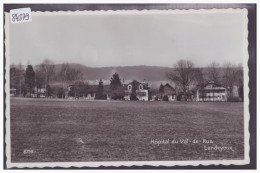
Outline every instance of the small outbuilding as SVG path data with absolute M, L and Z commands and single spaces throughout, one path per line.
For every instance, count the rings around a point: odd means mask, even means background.
M 161 84 L 159 90 L 159 100 L 172 101 L 176 101 L 176 90 L 168 83 L 164 84 L 166 85 Z

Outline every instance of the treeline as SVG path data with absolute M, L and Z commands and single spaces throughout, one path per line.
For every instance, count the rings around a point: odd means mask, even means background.
M 11 64 L 10 71 L 10 89 L 16 89 L 17 93 L 15 94 L 24 97 L 31 97 L 33 93 L 40 97 L 40 93 L 43 88 L 44 90 L 45 97 L 52 97 L 65 98 L 65 94 L 67 93 L 67 96 L 77 98 L 85 96 L 88 94 L 90 87 L 81 71 L 70 67 L 69 63 L 63 63 L 59 71 L 55 73 L 55 66 L 53 62 L 47 59 L 40 64 L 35 66 L 29 65 L 25 68 L 20 64 L 17 66 Z M 112 100 L 122 100 L 124 97 L 124 90 L 123 85 L 118 73 L 115 73 L 111 78 L 109 89 L 109 94 Z M 106 95 L 103 84 L 101 79 L 97 88 L 96 99 L 106 99 Z
M 70 96 L 77 97 L 81 97 L 87 94 L 89 87 L 87 80 L 81 71 L 70 67 L 69 63 L 64 63 L 59 70 L 55 69 L 55 64 L 50 60 L 46 59 L 40 64 L 35 66 L 29 65 L 25 68 L 20 64 L 16 66 L 11 64 L 10 71 L 10 87 L 17 90 L 17 95 L 30 97 L 35 90 L 38 97 L 38 91 L 45 90 L 45 97 L 49 97 L 52 96 L 60 98 L 65 98 L 66 90 Z M 173 82 L 178 93 L 182 93 L 186 101 L 195 95 L 195 91 L 199 87 L 203 88 L 209 81 L 213 81 L 219 85 L 228 89 L 228 98 L 231 102 L 234 98 L 233 93 L 233 87 L 238 87 L 238 93 L 240 98 L 243 99 L 243 69 L 242 65 L 237 65 L 230 63 L 225 63 L 221 65 L 215 62 L 213 62 L 205 68 L 199 68 L 195 66 L 193 62 L 185 60 L 179 60 L 174 66 L 166 75 L 169 80 Z M 110 82 L 109 93 L 111 99 L 123 99 L 124 95 L 124 90 L 122 82 L 117 73 L 115 73 L 111 78 Z M 104 90 L 103 83 L 101 80 L 98 87 L 97 99 L 104 98 Z M 153 94 L 152 90 L 149 91 L 149 96 Z M 68 92 L 68 86 L 72 86 L 73 86 Z M 131 98 L 136 99 L 132 95 Z
M 28 96 L 30 97 L 33 92 L 40 92 L 43 88 L 45 91 L 45 96 L 48 97 L 55 95 L 59 97 L 65 97 L 65 91 L 69 84 L 77 84 L 80 88 L 76 87 L 74 93 L 79 93 L 79 90 L 84 90 L 85 85 L 84 80 L 80 71 L 75 69 L 70 68 L 68 63 L 63 64 L 59 72 L 55 75 L 55 66 L 53 62 L 47 59 L 46 59 L 40 64 L 35 66 L 29 65 L 25 69 L 20 63 L 19 66 L 11 65 L 10 70 L 10 87 L 17 90 L 17 95 L 24 96 Z M 50 83 L 53 83 L 51 88 Z
M 194 63 L 190 61 L 186 60 L 181 60 L 176 63 L 171 71 L 166 74 L 168 79 L 175 83 L 178 91 L 183 93 L 184 99 L 186 101 L 191 99 L 192 94 L 194 95 L 195 90 L 200 88 L 203 90 L 205 86 L 208 82 L 213 81 L 218 85 L 226 88 L 228 92 L 227 95 L 228 101 L 234 101 L 234 97 L 233 92 L 235 86 L 238 87 L 238 92 L 239 96 L 243 101 L 243 69 L 242 65 L 237 65 L 227 62 L 221 65 L 215 62 L 213 62 L 205 68 L 201 68 L 195 67 Z M 206 76 L 203 72 L 203 70 L 206 70 Z

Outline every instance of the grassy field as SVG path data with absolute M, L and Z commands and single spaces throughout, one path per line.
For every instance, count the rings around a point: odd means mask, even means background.
M 95 161 L 122 161 L 167 160 L 208 160 L 231 159 L 242 159 L 244 151 L 243 146 L 243 103 L 222 103 L 218 102 L 214 103 L 180 102 L 129 102 L 65 101 L 33 99 L 11 99 L 11 149 L 12 162 L 32 162 Z M 158 145 L 151 143 L 152 139 L 157 140 L 168 139 L 171 141 L 174 139 L 178 141 L 184 139 L 191 141 L 195 139 L 199 141 L 198 143 L 189 142 L 188 144 L 176 143 L 178 144 L 166 144 Z M 233 146 L 233 151 L 209 151 L 204 149 L 205 146 L 217 146 L 224 147 Z M 212 144 L 206 144 L 202 142 L 203 139 L 212 140 Z

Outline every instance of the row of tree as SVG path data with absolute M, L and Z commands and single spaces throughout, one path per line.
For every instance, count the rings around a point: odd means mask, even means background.
M 69 86 L 72 86 L 69 92 L 69 96 L 80 97 L 87 94 L 88 88 L 89 87 L 80 70 L 73 69 L 66 63 L 61 65 L 61 68 L 55 70 L 55 66 L 53 62 L 47 59 L 39 65 L 34 66 L 30 65 L 27 65 L 26 69 L 20 64 L 17 66 L 12 65 L 10 69 L 10 82 L 11 88 L 16 88 L 17 94 L 25 96 L 29 93 L 31 97 L 31 93 L 43 89 L 45 90 L 45 98 L 54 95 L 61 98 L 65 98 L 65 94 Z M 225 63 L 221 66 L 215 62 L 209 64 L 207 68 L 196 68 L 193 62 L 185 60 L 179 60 L 174 66 L 171 71 L 167 73 L 167 78 L 174 83 L 176 88 L 179 93 L 183 93 L 184 100 L 188 100 L 192 91 L 198 86 L 203 88 L 206 83 L 210 81 L 214 81 L 218 84 L 223 86 L 230 91 L 228 96 L 232 101 L 233 95 L 233 87 L 238 85 L 240 98 L 243 98 L 243 69 L 241 65 L 236 65 L 229 63 Z M 125 95 L 124 87 L 118 73 L 115 73 L 111 78 L 109 92 L 111 99 L 116 100 L 122 100 Z M 103 83 L 104 82 L 100 81 L 97 90 L 96 99 L 105 99 L 105 93 Z M 130 96 L 131 101 L 137 99 L 134 86 L 132 88 L 132 92 Z M 52 84 L 50 88 L 50 83 Z
M 12 65 L 10 69 L 10 88 L 14 88 L 18 91 L 19 95 L 23 95 L 25 96 L 28 92 L 30 95 L 36 86 L 38 92 L 38 89 L 46 88 L 45 89 L 47 92 L 46 93 L 47 96 L 49 93 L 48 88 L 49 90 L 49 83 L 51 78 L 54 71 L 54 64 L 50 61 L 46 59 L 39 65 L 35 67 L 35 71 L 32 65 L 28 65 L 25 71 L 23 67 L 20 63 L 17 67 L 13 65 Z
M 85 85 L 84 84 L 81 72 L 78 70 L 71 68 L 68 63 L 62 65 L 60 70 L 56 76 L 55 73 L 55 66 L 53 62 L 47 59 L 46 59 L 39 65 L 34 66 L 30 65 L 27 65 L 26 69 L 20 64 L 17 66 L 11 65 L 10 72 L 10 87 L 15 89 L 19 92 L 17 94 L 25 96 L 27 95 L 31 96 L 34 91 L 38 95 L 37 91 L 45 90 L 45 97 L 51 96 L 54 92 L 61 97 L 65 97 L 64 92 L 66 88 L 67 88 L 69 84 L 76 84 L 81 88 L 75 88 L 75 93 L 79 90 L 84 90 Z M 62 88 L 58 88 L 58 89 L 54 87 L 53 90 L 50 86 L 50 82 L 54 83 L 58 82 L 62 84 Z
M 10 87 L 16 90 L 18 95 L 31 97 L 32 93 L 37 93 L 37 98 L 41 94 L 36 92 L 41 91 L 39 90 L 44 89 L 45 97 L 50 97 L 48 96 L 54 95 L 59 98 L 65 98 L 66 91 L 68 94 L 68 96 L 75 97 L 81 97 L 88 94 L 89 85 L 84 78 L 80 70 L 72 69 L 68 63 L 62 64 L 58 72 L 55 72 L 55 66 L 53 62 L 46 59 L 39 65 L 34 66 L 30 65 L 27 65 L 26 69 L 20 64 L 17 66 L 11 64 L 10 73 Z M 116 73 L 111 77 L 110 92 L 111 99 L 118 100 L 122 100 L 124 96 L 124 88 L 118 73 Z M 97 90 L 96 95 L 96 99 L 106 99 L 106 94 L 104 90 L 103 82 L 100 80 Z M 50 82 L 52 84 L 50 87 Z

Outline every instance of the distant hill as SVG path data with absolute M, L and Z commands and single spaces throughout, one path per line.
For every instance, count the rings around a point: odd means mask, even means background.
M 152 66 L 147 66 L 143 65 L 139 66 L 134 66 L 102 67 L 88 67 L 81 64 L 69 63 L 69 65 L 71 68 L 80 70 L 83 74 L 84 78 L 90 82 L 90 83 L 97 84 L 99 79 L 103 80 L 104 84 L 109 84 L 112 76 L 115 72 L 117 72 L 122 80 L 124 79 L 125 83 L 127 83 L 133 80 L 143 81 L 144 80 L 148 82 L 154 86 L 158 87 L 161 83 L 165 83 L 170 82 L 166 77 L 166 73 L 172 70 L 172 69 L 168 67 Z M 55 73 L 58 74 L 61 69 L 62 65 L 63 64 L 55 64 Z M 205 68 L 201 68 L 205 78 L 207 78 L 208 73 L 208 69 L 204 67 Z M 218 68 L 221 77 L 223 74 L 223 68 Z M 24 69 L 27 66 L 23 66 Z
M 121 79 L 130 80 L 134 80 L 144 81 L 142 80 L 151 81 L 162 81 L 166 80 L 166 73 L 172 69 L 168 67 L 150 66 L 138 66 L 108 67 L 88 67 L 81 64 L 69 64 L 71 68 L 75 69 L 79 69 L 88 80 L 96 80 L 100 79 L 109 80 L 114 73 L 117 72 L 120 76 Z M 56 64 L 55 67 L 55 73 L 57 74 L 60 70 L 62 65 L 60 64 Z

